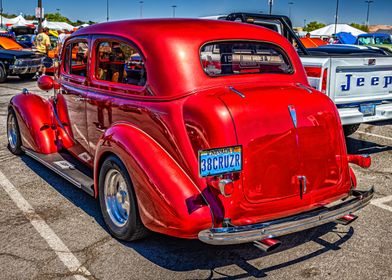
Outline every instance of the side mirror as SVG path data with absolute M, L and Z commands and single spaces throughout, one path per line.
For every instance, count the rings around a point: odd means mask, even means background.
M 37 82 L 38 86 L 41 90 L 48 91 L 54 88 L 56 88 L 56 85 L 54 84 L 57 84 L 53 79 L 52 77 L 45 75 L 44 75 L 40 77 L 39 78 Z
M 43 67 L 50 68 L 54 65 L 52 64 L 54 64 L 53 59 L 49 58 L 50 57 L 46 57 L 42 59 L 42 64 L 45 66 Z

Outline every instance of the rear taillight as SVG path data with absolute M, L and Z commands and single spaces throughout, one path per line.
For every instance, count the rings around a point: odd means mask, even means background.
M 240 173 L 236 172 L 237 173 L 230 173 L 222 175 L 218 177 L 211 177 L 207 178 L 207 184 L 218 190 L 222 196 L 223 195 L 225 197 L 229 197 L 233 194 L 235 187 L 236 189 L 235 184 L 239 185 L 237 181 L 237 183 L 234 182 L 239 180 L 240 178 Z
M 326 93 L 327 87 L 328 68 L 323 69 L 321 66 L 306 66 L 305 69 L 308 78 L 313 78 L 309 81 L 313 88 L 320 89 L 320 81 L 321 83 L 321 92 Z
M 320 78 L 321 77 L 321 73 L 322 69 L 321 67 L 310 67 L 306 66 L 305 69 L 306 73 L 308 77 L 316 78 Z
M 322 83 L 321 92 L 325 94 L 327 89 L 327 82 L 328 68 L 325 68 L 322 76 Z

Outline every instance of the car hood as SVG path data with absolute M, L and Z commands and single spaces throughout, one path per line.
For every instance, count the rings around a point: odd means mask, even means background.
M 26 51 L 10 50 L 6 50 L 2 49 L 1 51 L 0 49 L 0 58 L 10 58 L 8 59 L 17 58 L 35 58 L 40 56 L 40 55 L 33 52 Z

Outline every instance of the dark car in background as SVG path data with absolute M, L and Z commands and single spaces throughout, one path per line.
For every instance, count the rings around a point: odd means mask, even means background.
M 356 45 L 367 46 L 372 46 L 380 48 L 390 53 L 392 53 L 392 37 L 390 34 L 376 33 L 374 34 L 362 34 L 358 36 L 356 41 L 355 43 Z
M 30 79 L 34 77 L 36 73 L 41 69 L 42 65 L 42 61 L 44 56 L 32 52 L 26 51 L 10 50 L 0 49 L 0 83 L 4 82 L 8 76 L 18 76 L 22 79 Z
M 25 34 L 27 35 L 20 35 L 16 37 L 16 42 L 25 48 L 31 48 L 33 47 L 33 43 L 32 36 L 34 35 Z

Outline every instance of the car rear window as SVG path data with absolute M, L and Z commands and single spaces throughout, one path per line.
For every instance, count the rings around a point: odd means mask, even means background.
M 293 73 L 292 65 L 286 53 L 277 46 L 268 43 L 260 42 L 234 41 L 229 41 L 225 42 L 219 42 L 207 43 L 201 48 L 200 55 L 202 66 L 206 74 L 210 76 L 217 76 L 243 74 L 256 73 L 268 73 L 289 74 Z

